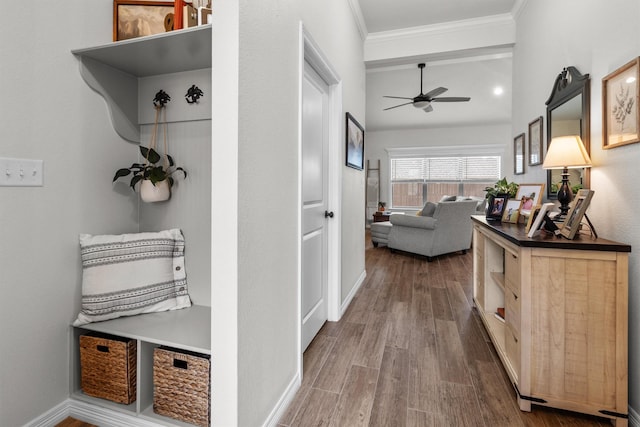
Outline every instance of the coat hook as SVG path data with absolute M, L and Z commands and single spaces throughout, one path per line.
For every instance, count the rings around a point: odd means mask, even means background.
M 165 107 L 165 106 L 171 99 L 169 95 L 165 92 L 163 90 L 159 90 L 161 91 L 157 92 L 153 101 L 154 106 L 161 108 Z
M 187 94 L 185 96 L 186 99 L 189 104 L 196 103 L 197 103 L 200 97 L 204 95 L 201 89 L 199 89 L 196 85 L 192 85 L 188 90 Z

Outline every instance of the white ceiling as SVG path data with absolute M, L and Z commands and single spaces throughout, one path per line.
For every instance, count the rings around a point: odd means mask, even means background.
M 360 7 L 366 23 L 368 32 L 372 33 L 442 23 L 489 16 L 510 13 L 516 1 L 514 0 L 388 0 L 359 0 Z
M 511 47 L 494 46 L 488 48 L 459 51 L 446 54 L 417 56 L 401 59 L 395 58 L 367 63 L 366 106 L 366 126 L 368 131 L 415 128 L 449 127 L 456 125 L 467 125 L 509 123 L 511 119 L 511 78 L 512 66 Z M 446 23 L 454 23 L 458 21 L 478 20 L 497 15 L 510 16 L 519 0 L 358 0 L 360 9 L 369 36 L 392 35 L 410 28 L 418 27 L 428 29 Z M 386 111 L 383 109 L 402 103 L 403 100 L 386 99 L 384 95 L 414 97 L 420 93 L 420 73 L 417 66 L 418 62 L 425 62 L 423 93 L 442 85 L 450 90 L 439 96 L 470 96 L 472 101 L 457 103 L 433 103 L 434 111 L 428 113 L 409 105 Z M 503 87 L 504 93 L 500 96 L 494 96 L 493 91 L 496 86 Z M 450 37 L 456 37 L 455 30 Z

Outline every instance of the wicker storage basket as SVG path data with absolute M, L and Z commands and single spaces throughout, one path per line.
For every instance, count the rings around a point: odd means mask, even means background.
M 136 340 L 106 335 L 92 333 L 80 336 L 81 387 L 84 393 L 91 396 L 105 399 L 124 404 L 130 404 L 136 400 Z
M 165 347 L 159 347 L 154 350 L 154 367 L 153 371 L 154 385 L 154 399 L 153 408 L 156 413 L 203 427 L 208 427 L 210 423 L 210 363 L 209 356 Z

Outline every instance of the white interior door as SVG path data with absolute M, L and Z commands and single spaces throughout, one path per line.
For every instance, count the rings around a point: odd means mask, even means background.
M 302 95 L 302 285 L 301 296 L 302 340 L 301 344 L 303 352 L 328 318 L 328 277 L 327 260 L 328 222 L 333 217 L 333 213 L 328 212 L 328 143 L 329 139 L 328 94 L 329 87 L 305 60 L 305 68 Z

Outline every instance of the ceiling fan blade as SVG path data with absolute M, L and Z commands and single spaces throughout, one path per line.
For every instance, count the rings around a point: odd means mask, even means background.
M 443 87 L 439 87 L 437 88 L 432 90 L 426 94 L 424 96 L 428 98 L 433 98 L 447 91 L 448 89 Z
M 426 113 L 433 111 L 433 106 L 431 105 L 429 105 L 423 109 Z
M 385 98 L 402 99 L 413 100 L 413 98 L 407 97 L 390 96 L 382 96 Z
M 430 101 L 435 102 L 465 102 L 470 101 L 471 97 L 441 97 L 439 98 L 434 98 Z
M 405 105 L 409 105 L 414 103 L 412 102 L 407 102 L 409 103 L 405 103 L 397 105 L 392 107 L 386 108 L 382 111 L 384 111 L 400 107 Z

